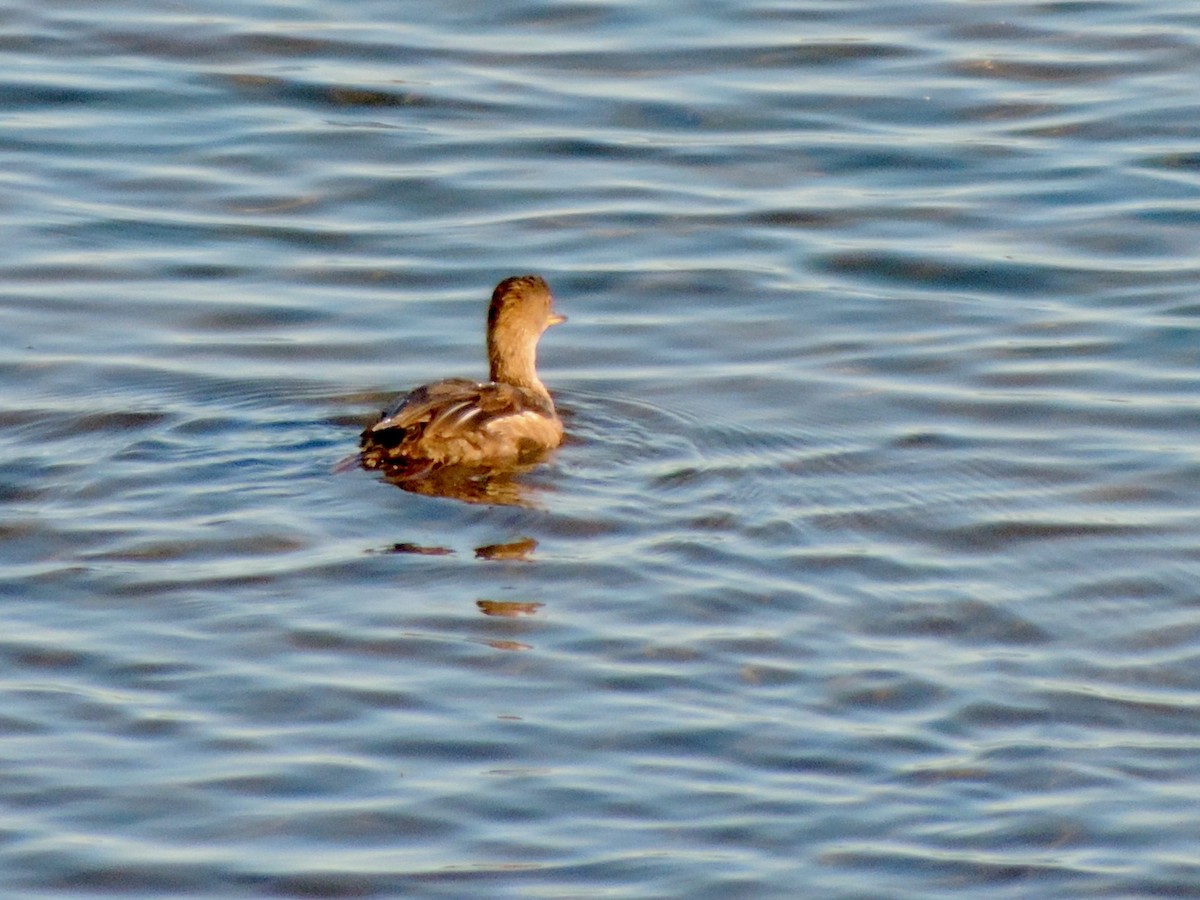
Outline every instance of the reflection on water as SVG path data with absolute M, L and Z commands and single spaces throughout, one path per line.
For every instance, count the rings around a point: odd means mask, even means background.
M 1197 583 L 1200 579 L 1200 306 L 1194 298 L 1200 202 L 1199 19 L 1188 3 L 963 3 L 515 4 L 213 3 L 205 11 L 111 3 L 18 5 L 0 17 L 3 173 L 0 374 L 0 720 L 2 896 L 375 896 L 897 897 L 1192 896 L 1200 895 Z M 480 377 L 479 286 L 523 270 L 543 271 L 570 302 L 573 323 L 539 352 L 570 440 L 530 471 L 399 479 L 357 467 L 330 472 L 395 387 L 450 373 Z
M 514 618 L 522 616 L 534 615 L 545 603 L 526 601 L 507 601 L 485 600 L 476 600 L 477 607 L 486 615 Z
M 478 559 L 508 561 L 526 561 L 531 559 L 538 542 L 532 538 L 518 538 L 508 542 L 475 547 L 474 556 Z M 451 548 L 440 546 L 422 545 L 410 542 L 397 542 L 381 552 L 433 556 L 445 556 L 456 552 Z
M 495 560 L 529 560 L 538 543 L 535 539 L 526 537 L 504 543 L 488 545 L 476 548 L 475 552 L 476 558 Z
M 539 495 L 544 489 L 522 482 L 522 477 L 537 467 L 537 463 L 502 470 L 470 467 L 448 467 L 432 468 L 416 473 L 403 469 L 384 468 L 382 480 L 404 491 L 425 496 L 446 498 L 468 503 L 532 507 L 538 505 Z
M 399 542 L 394 544 L 384 552 L 397 553 L 407 553 L 419 555 L 434 556 L 440 556 L 451 555 L 454 551 L 450 548 L 435 546 L 426 546 L 408 542 Z

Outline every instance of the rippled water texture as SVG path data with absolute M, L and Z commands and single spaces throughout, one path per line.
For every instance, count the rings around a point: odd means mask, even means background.
M 0 442 L 0 892 L 6 897 L 1200 897 L 1200 239 L 1200 14 L 1194 1 L 663 3 L 643 2 L 138 4 L 96 1 L 13 5 L 0 13 Z M 334 470 L 387 399 L 425 379 L 483 375 L 483 308 L 495 281 L 528 270 L 546 275 L 569 322 L 542 341 L 541 370 L 567 420 L 570 440 L 548 464 L 474 503 L 400 491 L 371 472 Z

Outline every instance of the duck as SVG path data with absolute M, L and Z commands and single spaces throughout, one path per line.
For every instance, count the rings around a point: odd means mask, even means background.
M 540 338 L 548 328 L 566 321 L 566 317 L 556 312 L 549 285 L 540 275 L 522 275 L 505 278 L 494 289 L 488 309 L 486 333 L 489 379 L 482 383 L 464 378 L 450 378 L 421 386 L 400 397 L 361 433 L 359 459 L 364 468 L 386 470 L 389 478 L 414 478 L 448 466 L 492 470 L 531 465 L 561 444 L 564 432 L 551 395 L 537 374 L 536 353 Z

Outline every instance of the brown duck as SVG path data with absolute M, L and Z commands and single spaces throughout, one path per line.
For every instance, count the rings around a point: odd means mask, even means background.
M 488 312 L 486 340 L 491 380 L 480 383 L 458 377 L 419 387 L 382 412 L 380 419 L 361 433 L 361 463 L 366 468 L 389 469 L 389 474 L 412 478 L 440 467 L 506 468 L 533 462 L 561 443 L 564 430 L 551 398 L 536 372 L 536 351 L 539 338 L 548 327 L 566 320 L 554 311 L 550 288 L 540 276 L 526 275 L 505 279 L 495 287 Z

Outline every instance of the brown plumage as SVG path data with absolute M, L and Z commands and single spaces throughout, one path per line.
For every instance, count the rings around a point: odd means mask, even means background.
M 366 468 L 379 468 L 414 477 L 443 466 L 498 468 L 531 463 L 561 443 L 563 430 L 551 397 L 536 373 L 536 350 L 539 337 L 549 326 L 566 320 L 554 312 L 549 288 L 541 276 L 529 275 L 505 279 L 495 288 L 488 313 L 486 338 L 491 380 L 481 383 L 455 377 L 417 388 L 382 413 L 380 419 L 361 434 L 361 461 Z

